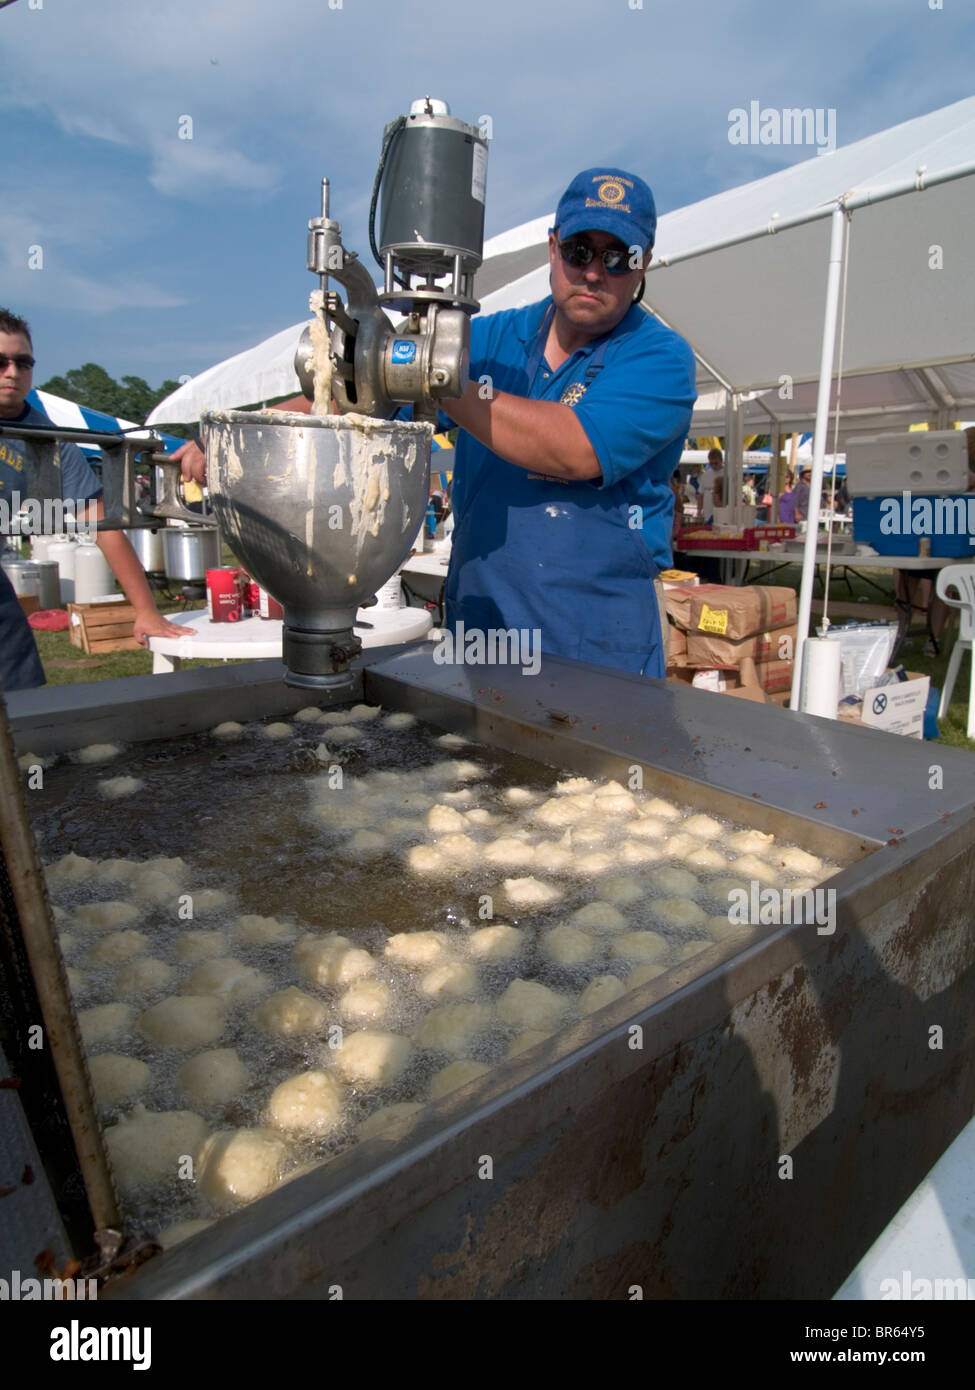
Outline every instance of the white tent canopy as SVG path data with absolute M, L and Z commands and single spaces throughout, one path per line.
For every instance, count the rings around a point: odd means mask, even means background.
M 852 434 L 902 431 L 919 422 L 946 428 L 970 412 L 975 395 L 975 363 L 968 362 L 924 369 L 908 368 L 873 374 L 843 376 L 839 436 L 842 441 Z M 806 382 L 766 392 L 747 393 L 740 398 L 744 432 L 767 434 L 779 428 L 783 435 L 811 430 L 815 418 L 818 382 Z M 694 428 L 703 434 L 722 433 L 727 416 L 728 392 L 714 389 L 698 398 L 694 414 Z M 830 397 L 830 425 L 827 444 L 832 442 L 837 400 L 836 384 L 833 380 Z
M 293 363 L 300 338 L 308 319 L 275 334 L 253 347 L 211 367 L 182 386 L 157 405 L 147 418 L 147 424 L 186 423 L 198 420 L 206 410 L 226 410 L 298 394 L 301 388 Z

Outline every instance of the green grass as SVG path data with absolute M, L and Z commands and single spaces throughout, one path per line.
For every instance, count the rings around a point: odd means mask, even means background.
M 34 635 L 49 686 L 57 686 L 150 674 L 152 670 L 152 653 L 147 650 L 125 650 L 106 653 L 93 658 L 71 644 L 68 631 L 50 632 L 34 630 Z M 205 603 L 163 599 L 157 594 L 157 605 L 160 611 L 167 614 L 198 610 L 205 607 Z M 228 664 L 217 659 L 182 660 L 181 669 Z

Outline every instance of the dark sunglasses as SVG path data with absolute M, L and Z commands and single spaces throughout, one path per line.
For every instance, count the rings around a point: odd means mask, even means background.
M 22 371 L 32 369 L 35 365 L 36 359 L 29 355 L 25 354 L 21 354 L 10 357 L 0 353 L 0 371 L 4 371 L 12 363 L 17 369 Z
M 597 254 L 609 275 L 623 275 L 638 267 L 630 266 L 630 249 L 621 247 L 611 247 L 599 252 L 582 236 L 574 236 L 559 242 L 559 248 L 563 261 L 576 268 L 588 266 Z

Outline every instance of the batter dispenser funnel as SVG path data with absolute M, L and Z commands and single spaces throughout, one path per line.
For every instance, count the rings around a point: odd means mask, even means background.
M 202 420 L 211 501 L 225 539 L 247 571 L 285 608 L 284 651 L 287 684 L 309 689 L 348 684 L 348 665 L 362 647 L 353 630 L 356 613 L 396 571 L 409 552 L 427 510 L 432 426 L 424 423 L 389 421 L 352 415 L 322 417 L 275 411 L 206 413 Z

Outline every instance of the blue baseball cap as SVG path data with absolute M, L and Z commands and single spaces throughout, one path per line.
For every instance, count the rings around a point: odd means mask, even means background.
M 656 213 L 654 198 L 648 185 L 637 176 L 618 169 L 602 166 L 583 171 L 574 178 L 560 200 L 556 213 L 556 224 L 563 239 L 586 230 L 600 230 L 612 234 L 627 246 L 652 246 L 655 239 Z

